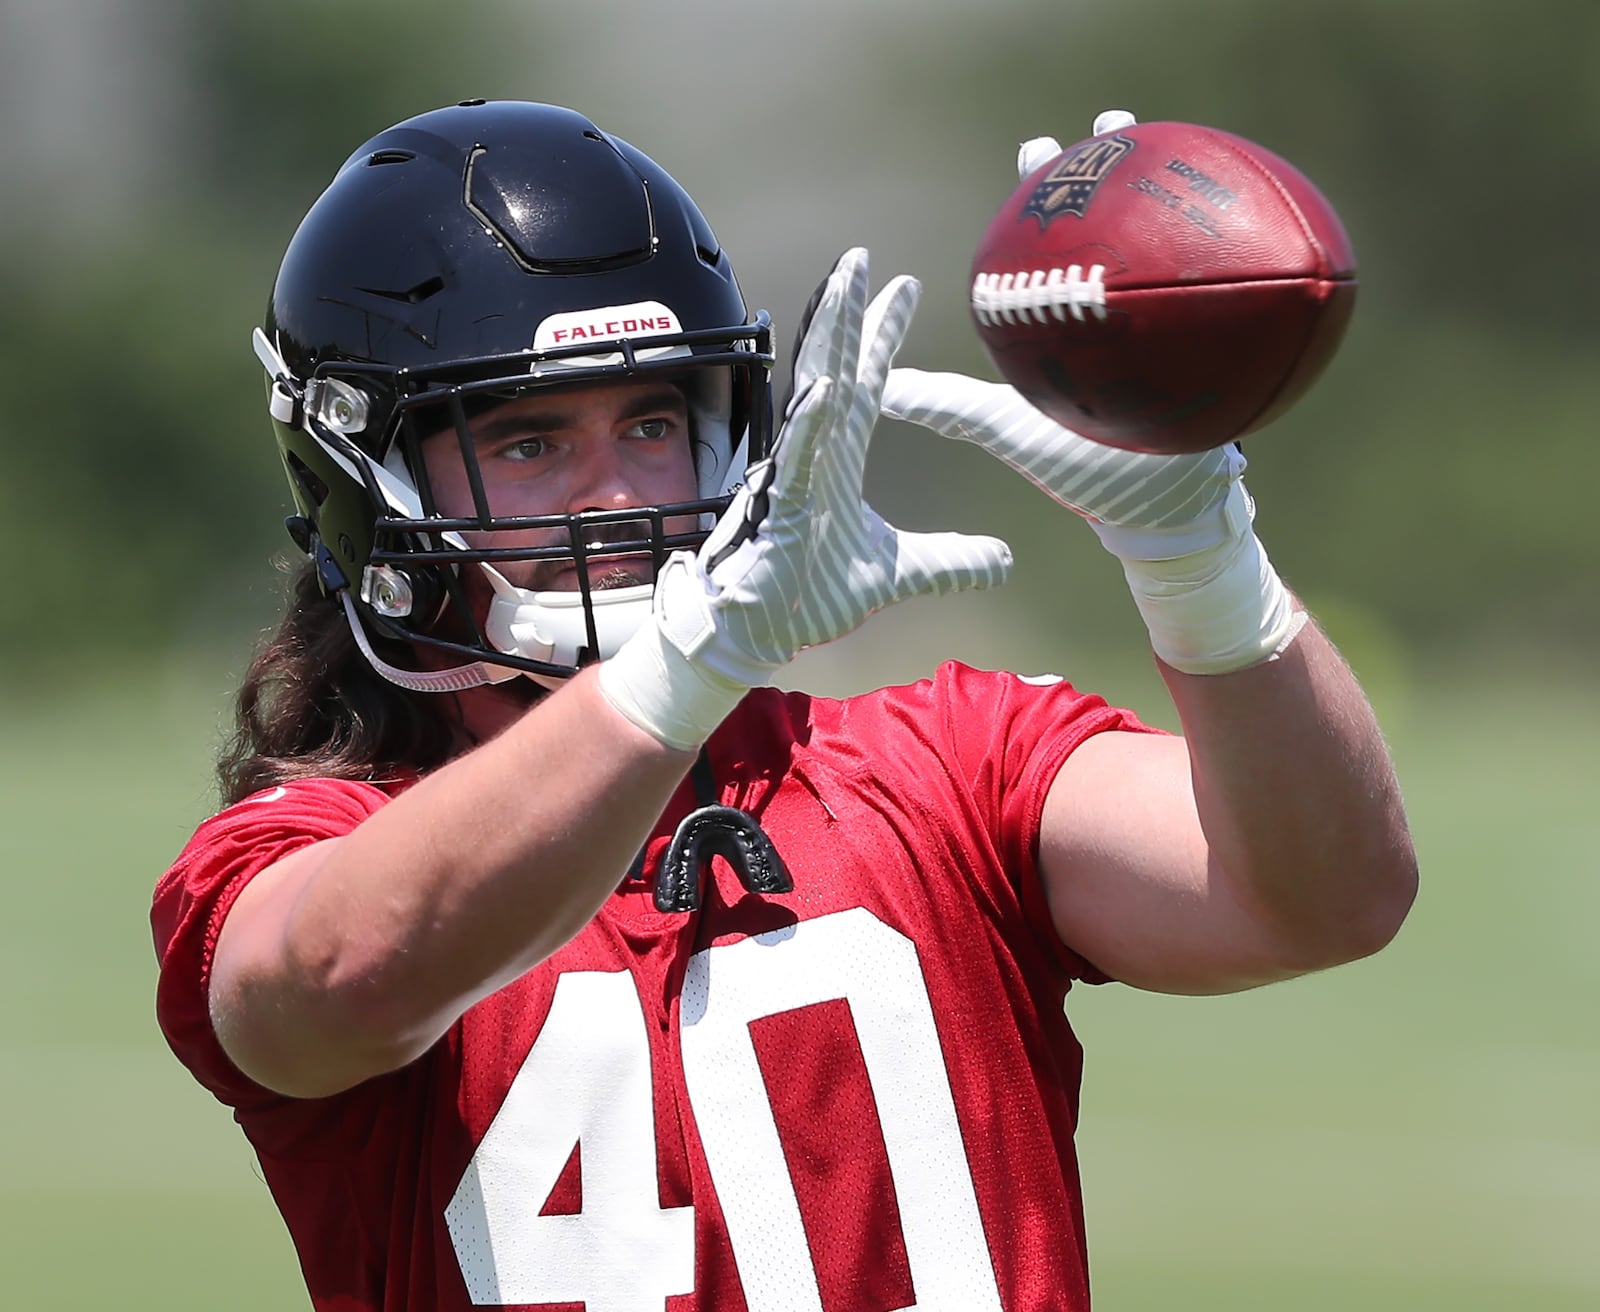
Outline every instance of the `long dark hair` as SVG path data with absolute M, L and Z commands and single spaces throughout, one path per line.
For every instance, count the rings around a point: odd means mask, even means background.
M 375 781 L 424 772 L 448 760 L 460 744 L 454 697 L 410 693 L 377 676 L 356 645 L 341 607 L 322 591 L 313 565 L 308 561 L 292 576 L 285 617 L 256 652 L 235 698 L 233 732 L 218 759 L 217 777 L 224 806 L 262 789 L 300 778 L 321 777 Z

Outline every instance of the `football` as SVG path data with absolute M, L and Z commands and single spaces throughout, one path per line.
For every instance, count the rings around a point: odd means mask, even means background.
M 1033 404 L 1061 424 L 1095 441 L 1131 450 L 1172 454 L 1208 449 L 1241 438 L 1281 416 L 1310 388 L 1335 354 L 1353 312 L 1357 283 L 1354 256 L 1342 223 L 1327 199 L 1296 167 L 1266 149 L 1226 131 L 1177 121 L 1128 125 L 1078 142 L 1027 175 L 996 215 L 981 239 L 972 264 L 971 307 L 979 336 L 999 372 Z

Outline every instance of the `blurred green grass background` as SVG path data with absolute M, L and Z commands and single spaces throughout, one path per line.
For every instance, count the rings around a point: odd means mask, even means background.
M 1082 1151 L 1097 1306 L 1111 1312 L 1252 1308 L 1576 1312 L 1600 1306 L 1600 1061 L 1593 1038 L 1600 972 L 1593 934 L 1600 915 L 1593 749 L 1600 727 L 1592 698 L 1558 684 L 1510 696 L 1500 680 L 1415 690 L 1389 718 L 1422 856 L 1423 894 L 1399 941 L 1377 958 L 1309 979 L 1227 999 L 1164 999 L 1115 987 L 1075 991 L 1068 1003 L 1087 1050 Z M 209 757 L 227 681 L 212 669 L 153 670 L 140 689 L 87 689 L 70 703 L 5 696 L 0 754 L 0 867 L 8 872 L 8 913 L 0 925 L 0 983 L 8 1000 L 6 1059 L 0 1067 L 0 1304 L 24 1309 L 280 1309 L 306 1306 L 292 1252 L 242 1135 L 167 1053 L 152 1022 L 153 960 L 143 925 L 152 883 L 209 805 Z
M 233 670 L 276 606 L 270 568 L 287 508 L 248 338 L 293 225 L 350 150 L 385 123 L 472 94 L 567 102 L 660 159 L 696 197 L 735 259 L 747 297 L 788 331 L 816 280 L 845 245 L 868 245 L 877 278 L 908 270 L 926 290 L 903 362 L 990 375 L 965 307 L 971 249 L 1012 184 L 1013 143 L 1043 131 L 1071 141 L 1108 105 L 1228 128 L 1296 160 L 1338 205 L 1361 258 L 1362 296 L 1348 342 L 1312 395 L 1249 449 L 1262 538 L 1356 664 L 1395 746 L 1421 849 L 1424 891 L 1398 942 L 1371 962 L 1231 999 L 1180 1000 L 1085 988 L 1070 999 L 1088 1054 L 1081 1142 L 1097 1303 L 1102 1312 L 1377 1309 L 1561 1312 L 1600 1307 L 1600 827 L 1596 661 L 1600 608 L 1596 209 L 1600 207 L 1600 8 L 1591 0 L 1300 0 L 1085 0 L 816 0 L 771 7 L 730 0 L 535 6 L 523 0 L 236 0 L 0 1 L 0 516 L 10 547 L 0 619 L 0 972 L 7 1040 L 0 1063 L 0 1309 L 272 1309 L 305 1307 L 293 1254 L 241 1135 L 167 1053 L 154 1026 L 147 910 L 152 883 L 211 804 L 209 762 Z M 859 638 L 803 657 L 789 682 L 834 693 L 924 673 L 941 655 L 1032 672 L 1053 669 L 1173 727 L 1120 575 L 1083 530 L 978 451 L 886 424 L 867 475 L 873 504 L 906 526 L 1005 533 L 1018 557 L 1008 589 L 896 608 Z

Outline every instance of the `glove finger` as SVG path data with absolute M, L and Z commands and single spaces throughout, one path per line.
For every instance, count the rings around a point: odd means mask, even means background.
M 1068 459 L 1088 469 L 1129 454 L 1088 440 L 1049 419 L 1011 387 L 956 374 L 897 369 L 892 371 L 882 399 L 882 413 L 929 429 L 946 437 L 976 444 L 1044 486 L 1042 471 Z
M 781 412 L 787 417 L 796 403 L 820 377 L 840 377 L 841 362 L 847 358 L 840 332 L 842 323 L 855 297 L 864 301 L 866 250 L 852 247 L 841 255 L 833 268 L 814 293 L 802 316 L 791 368 L 790 390 Z
M 1119 131 L 1137 124 L 1137 119 L 1132 112 L 1121 109 L 1108 109 L 1100 112 L 1095 118 L 1092 127 L 1092 135 L 1097 136 Z
M 880 407 L 883 414 L 928 428 L 946 437 L 985 445 L 990 438 L 988 417 L 997 408 L 1009 405 L 1008 391 L 1020 401 L 1020 396 L 1006 386 L 954 373 L 899 368 L 890 370 L 880 398 Z M 1032 416 L 1041 417 L 1040 413 L 1023 401 Z
M 818 283 L 800 315 L 789 362 L 788 378 L 780 393 L 775 393 L 777 404 L 776 411 L 781 421 L 789 416 L 797 399 L 816 376 L 821 361 L 812 360 L 802 361 L 801 353 L 808 340 L 817 316 L 821 311 L 824 298 L 833 281 L 833 271 Z M 802 386 L 802 370 L 806 376 Z
M 928 429 L 944 437 L 976 444 L 1018 472 L 1055 499 L 1076 509 L 1049 479 L 1063 461 L 1079 461 L 1088 473 L 1110 458 L 1111 448 L 1100 447 L 1053 423 L 1012 388 L 959 374 L 894 368 L 888 377 L 881 403 L 884 414 Z
M 847 412 L 846 361 L 854 362 L 867 286 L 867 251 L 854 247 L 842 254 L 806 309 L 803 330 L 794 355 L 791 399 L 785 404 L 785 418 L 773 445 L 774 474 L 773 493 L 800 503 L 808 494 L 819 443 Z
M 824 342 L 816 323 L 807 334 L 808 344 L 801 354 L 826 352 L 826 376 L 830 381 L 828 411 L 816 416 L 816 431 L 810 435 L 809 454 L 794 470 L 805 477 L 804 487 L 827 505 L 843 504 L 849 497 L 848 469 L 861 461 L 848 450 L 853 441 L 865 442 L 865 435 L 853 433 L 852 416 L 864 320 L 868 309 L 869 275 L 867 250 L 855 247 L 843 255 L 835 269 L 837 310 L 827 322 L 828 336 Z M 846 473 L 842 478 L 837 471 L 842 459 Z M 831 291 L 825 301 L 836 296 Z
M 804 503 L 810 489 L 816 457 L 823 438 L 836 424 L 838 383 L 831 376 L 818 376 L 796 400 L 775 444 L 771 460 L 774 467 L 770 495 L 792 504 Z
M 863 338 L 863 327 L 868 308 L 870 287 L 868 251 L 858 246 L 846 252 L 837 267 L 844 279 L 841 305 L 830 339 L 831 348 L 829 355 L 830 375 L 839 386 L 837 401 L 841 420 L 848 413 L 854 391 Z
M 1154 528 L 1192 518 L 1243 472 L 1243 458 L 1231 447 L 1179 456 L 1133 453 L 1094 442 L 1051 421 L 1012 388 L 956 374 L 893 369 L 884 389 L 883 413 L 980 446 L 1066 506 L 1105 522 L 1134 522 Z
M 1002 585 L 1009 578 L 1013 559 L 1009 545 L 999 538 L 953 532 L 914 533 L 895 530 L 886 545 L 893 550 L 893 600 L 898 601 L 920 595 L 942 595 L 953 592 L 987 589 Z
M 1062 153 L 1062 147 L 1056 138 L 1048 136 L 1040 136 L 1024 142 L 1018 147 L 1017 162 L 1017 169 L 1019 180 L 1025 178 L 1050 160 Z
M 895 357 L 906 336 L 920 299 L 921 285 L 917 279 L 901 274 L 883 288 L 866 309 L 862 327 L 862 346 L 857 376 L 860 389 L 870 396 L 874 411 Z
M 849 413 L 842 431 L 831 437 L 825 481 L 818 480 L 830 504 L 843 504 L 860 496 L 868 448 L 879 411 L 879 401 L 886 376 L 907 333 L 920 296 L 921 286 L 917 279 L 901 276 L 888 283 L 866 308 L 863 321 L 859 364 Z

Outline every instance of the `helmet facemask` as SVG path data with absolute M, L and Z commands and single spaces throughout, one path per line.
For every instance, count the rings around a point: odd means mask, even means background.
M 280 432 L 299 418 L 300 442 L 284 444 L 292 481 L 317 477 L 292 456 L 308 435 L 346 482 L 357 483 L 370 515 L 371 538 L 358 574 L 346 580 L 341 599 L 366 657 L 384 678 L 415 691 L 454 691 L 523 675 L 553 687 L 589 662 L 610 656 L 649 616 L 655 577 L 674 551 L 697 549 L 739 485 L 751 455 L 769 447 L 768 378 L 772 356 L 769 321 L 764 313 L 737 328 L 555 346 L 514 355 L 458 362 L 428 377 L 359 362 L 339 362 L 316 368 L 299 395 L 261 333 L 256 348 L 276 382 L 274 404 Z M 692 501 L 574 513 L 506 514 L 480 475 L 472 433 L 474 419 L 515 397 L 577 384 L 654 379 L 672 383 L 686 398 L 697 494 Z M 442 514 L 429 479 L 421 444 L 452 439 L 472 490 L 470 514 Z M 371 650 L 372 633 L 399 639 L 427 652 L 426 669 L 400 669 Z M 622 586 L 594 586 L 590 569 L 598 557 L 648 581 Z M 569 591 L 518 585 L 560 570 L 573 574 L 577 586 Z

